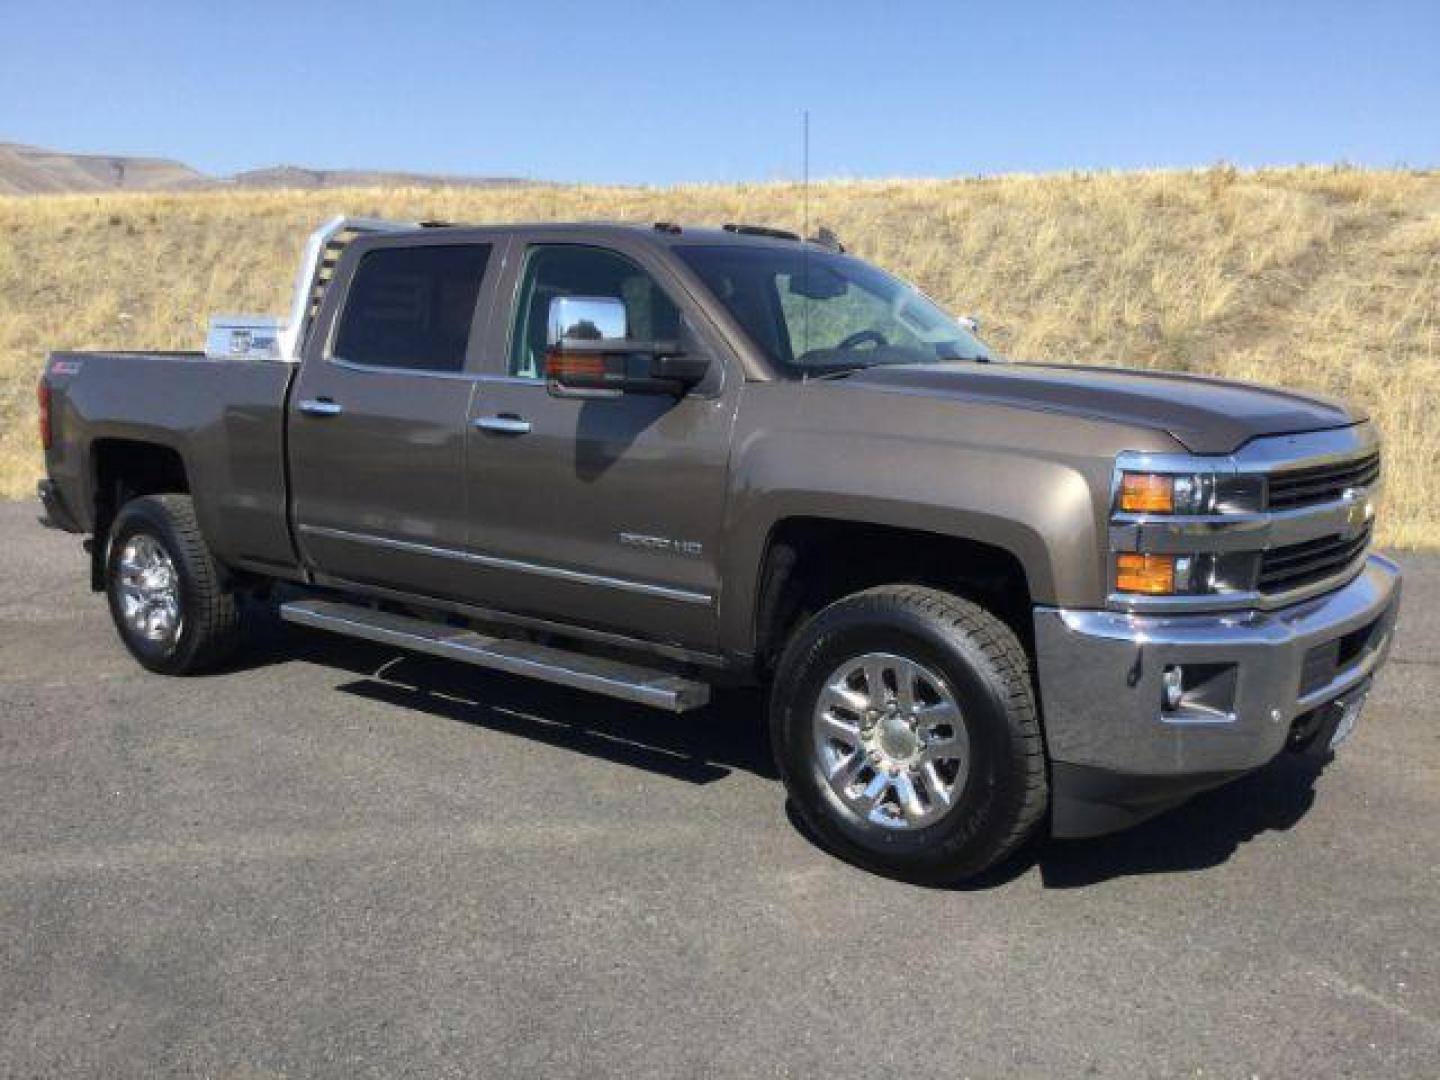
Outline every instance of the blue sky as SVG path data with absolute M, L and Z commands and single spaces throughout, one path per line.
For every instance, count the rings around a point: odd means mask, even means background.
M 1368 165 L 1440 166 L 1440 0 L 1091 3 L 753 2 L 669 3 L 434 2 L 266 3 L 218 0 L 171 3 L 0 0 L 0 141 L 173 157 L 215 174 L 285 162 L 628 183 L 779 179 L 799 175 L 801 112 L 810 110 L 814 176 L 912 176 L 1208 164 L 1223 158 L 1243 165 L 1346 160 Z

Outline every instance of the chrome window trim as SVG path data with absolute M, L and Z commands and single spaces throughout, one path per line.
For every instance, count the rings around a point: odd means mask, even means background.
M 327 364 L 350 371 L 378 374 L 399 375 L 408 375 L 473 382 L 481 377 L 465 370 L 446 370 L 431 368 L 414 368 L 392 365 L 376 365 L 353 361 L 336 356 L 327 356 L 323 359 Z
M 343 540 L 418 554 L 463 561 L 491 568 L 527 573 L 582 584 L 613 588 L 649 596 L 686 603 L 710 605 L 713 601 L 711 594 L 673 587 L 585 572 L 559 567 L 481 554 L 409 541 L 320 526 L 301 524 L 297 529 L 303 534 Z
M 477 382 L 489 384 L 545 387 L 545 380 L 541 378 L 502 374 L 481 373 L 474 376 Z

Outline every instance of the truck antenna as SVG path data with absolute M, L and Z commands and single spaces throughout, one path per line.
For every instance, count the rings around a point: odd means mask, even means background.
M 810 161 L 810 116 L 809 111 L 802 111 L 802 227 L 801 234 L 802 240 L 808 238 L 809 232 L 809 183 Z
M 809 319 L 811 302 L 808 297 L 809 289 L 809 269 L 808 265 L 809 247 L 809 184 L 810 162 L 810 113 L 807 109 L 802 111 L 802 227 L 801 231 L 802 265 L 802 279 L 806 296 L 804 304 L 803 331 L 804 339 L 802 352 L 809 350 Z M 809 371 L 802 371 L 802 383 Z

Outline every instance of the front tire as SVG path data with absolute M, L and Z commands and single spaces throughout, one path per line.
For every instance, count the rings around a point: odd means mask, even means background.
M 782 654 L 772 692 L 771 725 L 777 764 L 801 819 L 825 845 L 847 860 L 886 875 L 927 884 L 949 884 L 977 875 L 1019 848 L 1043 817 L 1048 800 L 1044 751 L 1025 650 L 1007 625 L 976 604 L 935 589 L 894 584 L 861 592 L 830 605 L 799 629 Z
M 214 668 L 231 653 L 241 638 L 241 613 L 236 595 L 224 585 L 221 570 L 201 535 L 192 500 L 188 495 L 171 493 L 144 496 L 125 503 L 111 527 L 106 566 L 106 581 L 110 612 L 122 641 L 138 662 L 150 671 L 168 675 L 192 675 Z

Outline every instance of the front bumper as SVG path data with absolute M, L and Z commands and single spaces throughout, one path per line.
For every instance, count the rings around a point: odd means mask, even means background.
M 1036 664 L 1054 785 L 1054 832 L 1061 836 L 1093 835 L 1123 827 L 1175 804 L 1192 794 L 1264 765 L 1285 748 L 1295 720 L 1363 686 L 1383 663 L 1391 642 L 1400 596 L 1400 569 L 1386 558 L 1371 555 L 1359 575 L 1336 591 L 1281 610 L 1202 614 L 1147 615 L 1040 607 L 1035 612 Z M 1173 664 L 1206 680 L 1179 710 L 1164 710 L 1161 672 Z

